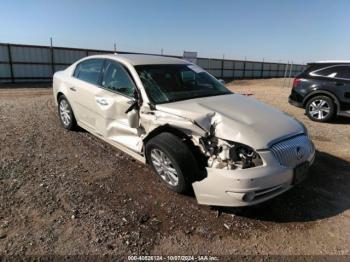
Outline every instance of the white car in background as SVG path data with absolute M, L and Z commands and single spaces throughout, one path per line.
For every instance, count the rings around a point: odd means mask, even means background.
M 168 188 L 181 193 L 193 188 L 198 203 L 203 204 L 223 206 L 244 206 L 256 204 L 272 198 L 286 191 L 304 179 L 315 155 L 315 149 L 305 127 L 295 119 L 255 99 L 233 93 L 211 75 L 196 65 L 183 60 L 161 56 L 137 55 L 119 55 L 115 54 L 86 57 L 54 75 L 53 84 L 54 99 L 57 103 L 60 120 L 65 128 L 71 130 L 77 125 L 141 161 L 150 164 Z

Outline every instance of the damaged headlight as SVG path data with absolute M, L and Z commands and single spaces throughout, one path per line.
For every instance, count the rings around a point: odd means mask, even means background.
M 262 165 L 262 161 L 261 158 L 257 152 L 256 152 L 251 148 L 245 145 L 241 144 L 234 144 L 230 149 L 230 159 L 236 163 L 241 163 L 241 167 L 242 169 L 254 167 Z
M 244 169 L 259 166 L 263 164 L 262 160 L 258 153 L 248 146 L 242 144 L 211 137 L 210 139 L 206 138 L 199 139 L 208 157 L 208 166 L 215 168 L 226 169 L 234 169 L 239 168 Z

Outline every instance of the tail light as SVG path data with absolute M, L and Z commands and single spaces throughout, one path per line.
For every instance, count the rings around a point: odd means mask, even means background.
M 293 82 L 293 84 L 292 88 L 295 88 L 300 84 L 301 80 L 300 78 L 295 78 Z

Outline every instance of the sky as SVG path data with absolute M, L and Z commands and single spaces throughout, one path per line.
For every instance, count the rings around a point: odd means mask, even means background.
M 165 54 L 182 55 L 184 50 L 198 52 L 198 57 L 222 58 L 233 59 L 262 60 L 266 61 L 304 63 L 318 60 L 335 59 L 350 59 L 350 0 L 183 0 L 62 0 L 58 1 L 42 0 L 1 0 L 0 42 L 26 44 L 49 45 L 51 36 L 55 46 L 113 50 L 114 42 L 118 50 L 139 52 L 160 53 L 163 47 Z

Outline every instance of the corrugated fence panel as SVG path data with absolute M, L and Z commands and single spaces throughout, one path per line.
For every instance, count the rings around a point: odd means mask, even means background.
M 51 77 L 52 73 L 52 70 L 50 65 L 36 65 L 18 64 L 14 64 L 13 67 L 14 77 L 29 77 L 27 78 L 34 77 Z
M 18 46 L 11 46 L 11 57 L 13 62 L 24 62 L 45 63 L 50 63 L 51 61 L 51 50 L 48 48 L 37 48 Z
M 271 64 L 270 66 L 270 70 L 278 70 L 278 64 Z
M 246 71 L 245 73 L 245 77 L 249 78 L 253 77 L 253 71 Z
M 67 68 L 69 66 L 63 65 L 55 65 L 54 67 L 54 71 L 57 72 L 57 71 L 61 71 Z
M 249 62 L 246 62 L 245 67 L 246 70 L 252 70 L 253 68 L 253 63 Z
M 262 68 L 262 63 L 253 63 L 253 69 L 256 70 L 261 70 Z
M 261 76 L 261 71 L 253 71 L 253 77 L 255 77 L 256 78 Z
M 218 60 L 210 59 L 209 62 L 209 68 L 217 69 L 221 69 L 222 67 L 222 60 Z
M 10 66 L 9 64 L 0 64 L 0 77 L 11 77 Z
M 236 61 L 235 64 L 235 70 L 238 69 L 243 69 L 244 67 L 244 62 Z
M 233 69 L 234 67 L 234 62 L 232 61 L 224 61 L 224 69 Z
M 223 77 L 232 78 L 234 75 L 234 71 L 232 70 L 224 70 L 223 73 Z
M 270 75 L 270 71 L 264 71 L 263 73 L 263 77 L 269 77 Z
M 235 70 L 234 73 L 234 77 L 237 78 L 242 78 L 243 76 L 243 71 L 241 70 Z
M 270 64 L 268 63 L 264 63 L 263 68 L 263 70 L 270 70 Z
M 0 45 L 0 61 L 4 62 L 8 62 L 9 60 L 8 51 L 8 47 L 4 45 Z
M 10 59 L 8 51 L 10 45 L 12 63 L 12 69 L 14 77 L 13 81 L 31 81 L 50 80 L 52 76 L 52 71 L 56 72 L 64 69 L 71 64 L 86 56 L 102 54 L 113 54 L 114 51 L 81 49 L 57 47 L 26 45 L 9 44 L 0 43 L 0 82 L 12 81 L 11 76 L 11 70 Z M 255 78 L 282 77 L 286 74 L 288 76 L 294 76 L 305 70 L 306 66 L 297 64 L 293 65 L 267 62 L 234 60 L 225 60 L 212 58 L 197 58 L 196 63 L 201 67 L 207 70 L 216 77 L 235 78 Z
M 201 67 L 205 69 L 209 68 L 209 59 L 205 59 L 199 58 L 197 60 L 197 64 Z
M 55 63 L 58 63 L 71 64 L 84 57 L 88 54 L 86 53 L 88 52 L 79 50 L 60 49 L 54 49 L 54 57 Z

